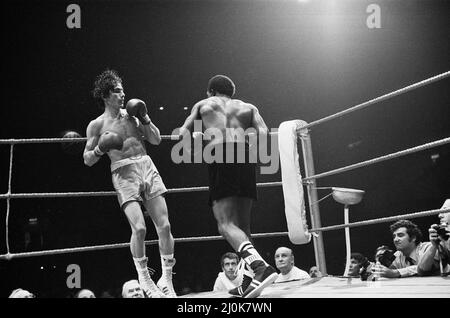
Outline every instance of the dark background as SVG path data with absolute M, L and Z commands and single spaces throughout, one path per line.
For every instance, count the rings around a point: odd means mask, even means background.
M 215 74 L 227 74 L 237 85 L 237 97 L 256 104 L 270 129 L 277 128 L 282 121 L 300 119 L 310 122 L 446 71 L 450 70 L 449 20 L 450 4 L 446 1 L 313 1 L 306 3 L 295 1 L 200 1 L 77 1 L 81 8 L 81 29 L 67 29 L 66 24 L 68 1 L 2 1 L 2 76 L 1 139 L 58 137 L 66 130 L 74 130 L 85 136 L 86 124 L 101 113 L 90 95 L 95 77 L 107 67 L 117 69 L 124 80 L 126 98 L 142 98 L 150 108 L 150 116 L 164 135 L 181 125 L 195 102 L 204 98 L 208 79 Z M 450 136 L 449 78 L 316 127 L 311 130 L 316 172 L 323 172 Z M 350 208 L 350 220 L 356 221 L 439 208 L 450 195 L 450 147 L 446 145 L 338 175 L 317 180 L 319 186 L 334 186 L 364 189 L 366 193 L 361 203 Z M 114 197 L 11 200 L 9 231 L 11 252 L 16 252 L 128 242 L 130 233 L 129 226 Z M 22 287 L 42 297 L 65 297 L 73 293 L 66 286 L 68 264 L 80 264 L 83 287 L 92 289 L 98 296 L 105 290 L 116 296 L 123 282 L 136 276 L 129 249 L 122 249 L 0 261 L 0 297 L 7 297 L 13 288 Z M 12 184 L 12 193 L 112 190 L 108 159 L 104 158 L 92 168 L 84 166 L 81 154 L 71 155 L 63 151 L 60 144 L 15 145 Z M 220 256 L 232 248 L 224 241 L 176 244 L 175 290 L 179 293 L 211 290 L 220 265 Z M 207 205 L 207 192 L 183 194 L 168 194 L 167 200 L 174 237 L 218 235 L 214 218 Z M 173 141 L 165 141 L 159 146 L 147 147 L 168 188 L 207 185 L 206 168 L 203 164 L 172 164 L 170 157 Z M 259 188 L 259 199 L 253 208 L 252 233 L 286 231 L 282 192 L 279 188 Z M 352 250 L 362 252 L 371 259 L 375 248 L 382 244 L 393 245 L 387 223 L 351 229 Z M 313 244 L 295 246 L 285 237 L 257 239 L 255 243 L 261 254 L 272 264 L 274 250 L 281 245 L 293 247 L 297 266 L 307 271 L 315 262 Z M 345 252 L 344 230 L 324 232 L 328 274 L 340 275 L 344 272 Z M 322 226 L 343 223 L 343 206 L 328 198 L 320 203 Z M 0 145 L 0 193 L 8 192 L 9 145 Z M 381 29 L 368 29 L 366 8 L 372 2 L 381 6 Z M 5 234 L 6 200 L 0 200 L 0 254 L 6 253 Z M 160 272 L 159 254 L 156 245 L 148 246 L 149 266 Z M 429 224 L 437 222 L 437 216 L 414 219 L 426 235 Z M 280 181 L 278 174 L 258 176 L 258 182 Z M 157 238 L 152 223 L 148 220 L 148 240 Z M 321 190 L 319 198 L 330 192 Z

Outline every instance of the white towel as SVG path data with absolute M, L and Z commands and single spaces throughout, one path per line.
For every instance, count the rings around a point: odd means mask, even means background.
M 285 213 L 287 222 L 289 238 L 293 244 L 304 244 L 310 242 L 311 236 L 308 230 L 304 200 L 304 195 L 302 181 L 302 177 L 300 171 L 299 155 L 297 149 L 297 127 L 305 125 L 306 122 L 298 120 L 284 122 L 279 126 L 278 137 L 282 180 L 282 184 L 285 207 Z

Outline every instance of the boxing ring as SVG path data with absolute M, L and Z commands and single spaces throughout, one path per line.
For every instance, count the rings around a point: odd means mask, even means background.
M 325 252 L 322 235 L 323 232 L 390 222 L 402 219 L 409 219 L 435 215 L 441 213 L 450 212 L 450 208 L 418 211 L 408 213 L 402 212 L 392 216 L 356 222 L 327 226 L 322 227 L 319 206 L 319 201 L 317 191 L 316 180 L 322 178 L 342 173 L 418 152 L 450 143 L 450 137 L 423 144 L 410 148 L 332 170 L 316 174 L 314 168 L 314 164 L 310 134 L 310 128 L 332 120 L 336 119 L 354 112 L 446 78 L 450 76 L 450 70 L 440 74 L 362 103 L 318 120 L 308 123 L 304 123 L 297 131 L 301 142 L 305 177 L 301 180 L 306 190 L 309 206 L 309 211 L 311 227 L 307 230 L 313 234 L 314 252 L 316 263 L 322 273 L 327 275 Z M 0 139 L 0 144 L 9 145 L 10 149 L 8 181 L 8 192 L 0 195 L 0 200 L 6 200 L 5 231 L 6 254 L 0 255 L 0 260 L 8 260 L 19 258 L 33 257 L 113 249 L 129 247 L 129 242 L 90 246 L 16 253 L 10 249 L 9 234 L 9 222 L 11 210 L 10 201 L 22 199 L 83 197 L 97 197 L 116 196 L 116 191 L 74 192 L 28 193 L 13 193 L 11 187 L 13 172 L 14 148 L 22 144 L 63 143 L 86 142 L 87 138 L 41 138 L 37 139 Z M 308 283 L 293 282 L 291 285 L 299 289 L 299 294 L 309 293 L 312 286 L 327 286 L 332 289 L 334 284 L 328 285 L 330 277 L 325 277 L 321 280 L 313 279 Z M 175 238 L 175 243 L 197 242 L 223 240 L 222 236 L 199 236 L 197 237 L 189 237 Z M 209 191 L 207 186 L 168 189 L 168 194 L 190 192 Z M 252 233 L 254 239 L 266 237 L 287 236 L 289 232 Z M 281 181 L 258 183 L 257 187 L 262 188 L 283 186 Z M 179 136 L 167 135 L 162 135 L 162 140 L 177 140 Z M 436 277 L 445 283 L 438 283 L 439 287 L 444 284 L 448 291 L 450 284 L 449 280 Z M 261 297 L 271 297 L 269 291 L 276 287 L 270 287 L 262 293 Z M 148 240 L 145 245 L 158 245 L 158 240 Z M 278 290 L 279 297 L 290 297 Z M 344 285 L 348 284 L 348 280 L 344 278 Z M 324 293 L 315 297 L 322 297 L 328 293 Z M 370 284 L 370 282 L 362 282 L 358 283 Z M 275 292 L 272 297 L 278 297 Z M 275 136 L 278 133 L 270 133 Z

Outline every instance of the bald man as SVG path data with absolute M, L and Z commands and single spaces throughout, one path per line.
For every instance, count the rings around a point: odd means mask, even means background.
M 284 247 L 279 247 L 276 251 L 274 256 L 277 269 L 281 271 L 274 283 L 287 282 L 287 281 L 300 280 L 310 278 L 309 274 L 307 272 L 300 269 L 294 265 L 294 257 L 293 252 L 290 248 Z
M 35 298 L 35 295 L 28 291 L 23 289 L 19 288 L 12 291 L 8 298 Z
M 122 291 L 122 297 L 125 298 L 145 298 L 143 291 L 140 286 L 139 282 L 136 280 L 129 280 L 123 284 Z
M 90 290 L 88 289 L 82 289 L 76 294 L 76 298 L 96 298 L 95 294 Z

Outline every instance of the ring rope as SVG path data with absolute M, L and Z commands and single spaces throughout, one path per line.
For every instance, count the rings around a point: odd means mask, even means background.
M 410 154 L 431 148 L 450 143 L 450 137 L 418 146 L 379 157 L 333 170 L 303 178 L 303 182 L 308 183 L 308 181 L 344 172 L 373 164 L 387 160 L 392 159 Z M 117 194 L 113 191 L 101 191 L 97 192 L 77 192 L 55 193 L 21 193 L 13 194 L 9 193 L 5 194 L 0 194 L 0 199 L 17 198 L 41 198 L 72 197 L 103 196 L 112 196 Z M 208 186 L 200 186 L 202 187 L 180 188 L 169 189 L 167 193 L 197 192 L 204 191 L 208 191 Z M 258 183 L 257 187 L 268 187 L 281 186 L 283 182 L 270 182 L 266 183 Z
M 49 143 L 47 144 L 56 143 L 69 143 L 86 142 L 88 137 L 80 137 L 78 138 L 39 138 L 11 139 L 0 139 L 0 144 L 42 144 Z M 166 140 L 177 140 L 181 139 L 179 135 L 161 135 L 161 139 Z M 279 133 L 277 132 L 269 132 L 268 135 L 276 135 Z
M 365 161 L 347 166 L 322 173 L 303 178 L 303 181 L 306 181 L 320 178 L 340 173 L 370 165 L 387 160 L 392 159 L 424 150 L 446 144 L 450 143 L 450 137 L 448 137 L 443 139 L 425 144 L 404 150 L 393 153 Z
M 412 90 L 432 83 L 443 79 L 450 76 L 450 71 L 448 71 L 421 81 L 408 86 L 375 98 L 342 111 L 323 118 L 309 123 L 302 127 L 302 130 L 307 129 L 311 127 L 342 116 L 355 111 L 402 94 Z M 87 137 L 82 137 L 80 138 L 42 138 L 20 139 L 0 139 L 0 144 L 15 144 L 38 143 L 55 143 L 82 142 L 86 141 Z M 179 140 L 179 135 L 161 135 L 162 140 Z M 276 135 L 278 132 L 270 132 L 269 135 Z
M 450 207 L 445 209 L 438 209 L 416 212 L 411 213 L 393 216 L 374 219 L 370 220 L 354 222 L 346 224 L 328 226 L 315 229 L 310 229 L 309 232 L 321 232 L 325 231 L 336 230 L 346 228 L 364 226 L 394 221 L 402 219 L 408 219 L 429 216 L 444 213 L 450 212 Z
M 415 89 L 432 83 L 443 79 L 450 76 L 450 71 L 448 71 L 432 77 L 413 84 L 389 93 L 383 95 L 362 103 L 349 108 L 340 112 L 334 114 L 315 121 L 309 123 L 302 127 L 302 129 L 307 129 L 311 127 L 339 117 L 341 117 L 347 114 L 366 107 L 379 102 L 389 99 Z
M 85 197 L 114 196 L 118 194 L 114 191 L 97 191 L 95 192 L 67 192 L 45 193 L 13 193 L 15 194 L 8 193 L 0 195 L 0 199 L 11 199 L 50 198 L 80 197 Z M 167 193 L 172 193 L 195 192 L 208 191 L 210 187 L 206 186 L 199 186 L 201 187 L 196 187 L 176 188 L 168 189 Z M 281 186 L 283 182 L 277 181 L 278 182 L 257 183 L 257 187 L 270 187 Z
M 32 252 L 18 253 L 11 253 L 0 255 L 0 260 L 10 260 L 13 258 L 18 258 L 64 254 L 72 253 L 121 248 L 129 246 L 129 242 L 125 243 L 122 243 L 82 247 L 70 248 L 49 250 Z M 324 227 L 308 230 L 311 232 L 319 232 L 342 229 L 342 228 L 351 227 L 365 226 L 379 223 L 383 223 L 403 219 L 416 218 L 450 212 L 450 208 L 445 209 L 438 209 L 393 216 L 345 224 Z M 225 239 L 221 236 L 202 236 L 198 237 L 176 238 L 173 240 L 177 243 L 188 242 L 215 241 Z M 273 232 L 271 233 L 263 233 L 251 234 L 252 238 L 259 238 L 280 236 L 284 236 L 288 235 L 288 232 Z M 144 243 L 147 245 L 154 245 L 158 244 L 159 240 L 151 240 Z

